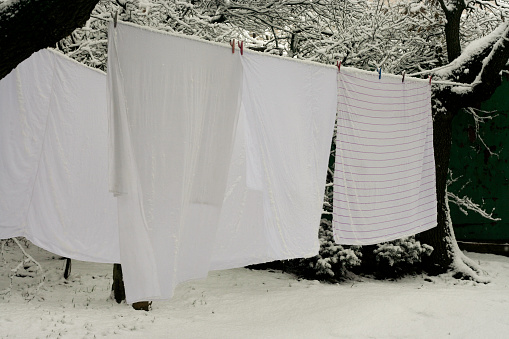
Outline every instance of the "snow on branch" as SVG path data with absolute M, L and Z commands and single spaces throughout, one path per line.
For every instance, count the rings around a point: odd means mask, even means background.
M 456 71 L 464 69 L 471 63 L 477 59 L 479 55 L 482 55 L 484 51 L 491 49 L 495 43 L 506 36 L 508 21 L 498 27 L 489 34 L 472 42 L 465 47 L 460 56 L 449 64 L 436 70 L 435 75 L 436 75 L 442 78 L 451 78 Z
M 439 78 L 470 84 L 470 86 L 443 86 L 434 90 L 435 97 L 445 105 L 450 112 L 456 112 L 462 108 L 475 106 L 481 102 L 487 100 L 501 83 L 501 79 L 500 74 L 505 67 L 509 58 L 509 19 L 502 23 L 490 34 L 480 39 L 474 41 L 467 46 L 459 57 L 450 63 L 450 67 L 439 70 L 436 74 Z
M 452 178 L 452 171 L 449 170 L 449 178 L 446 185 L 446 191 L 448 202 L 454 203 L 465 215 L 468 215 L 468 210 L 472 211 L 489 220 L 494 221 L 500 221 L 501 218 L 492 217 L 495 210 L 495 208 L 492 209 L 491 214 L 484 210 L 482 206 L 472 201 L 469 197 L 465 196 L 461 197 L 451 192 L 447 189 L 449 185 L 457 181 L 460 177 L 456 178 Z M 470 182 L 468 182 L 458 190 L 460 191 Z
M 480 124 L 484 123 L 488 120 L 492 120 L 494 118 L 498 116 L 498 114 L 493 115 L 493 112 L 486 111 L 469 107 L 464 110 L 471 114 L 474 119 L 475 129 L 476 140 L 477 138 L 483 145 L 488 152 L 489 152 L 490 156 L 493 155 L 499 157 L 498 153 L 492 151 L 491 148 L 487 146 L 487 145 L 482 137 L 479 132 L 480 130 Z M 486 114 L 485 116 L 481 116 L 476 112 L 480 112 Z

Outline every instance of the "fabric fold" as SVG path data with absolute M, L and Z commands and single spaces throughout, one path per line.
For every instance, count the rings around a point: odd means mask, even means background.
M 246 50 L 241 58 L 243 69 L 243 91 L 240 121 L 230 171 L 227 193 L 221 216 L 211 268 L 224 269 L 271 261 L 313 256 L 318 253 L 319 245 L 318 236 L 329 156 L 336 112 L 336 68 L 288 59 L 274 57 Z
M 116 28 L 110 27 L 108 72 L 111 89 L 110 96 L 111 121 L 110 158 L 110 190 L 124 194 L 118 196 L 120 251 L 126 288 L 127 301 L 166 299 L 172 297 L 174 287 L 181 281 L 205 277 L 208 272 L 211 253 L 223 201 L 241 99 L 242 68 L 238 55 L 233 55 L 226 46 L 154 32 L 120 22 Z
M 51 50 L 41 50 L 22 63 L 0 82 L 0 198 L 0 238 L 24 236 L 38 246 L 56 254 L 75 259 L 98 262 L 118 262 L 118 231 L 115 199 L 105 191 L 108 183 L 107 168 L 107 140 L 106 89 L 105 74 L 87 67 Z

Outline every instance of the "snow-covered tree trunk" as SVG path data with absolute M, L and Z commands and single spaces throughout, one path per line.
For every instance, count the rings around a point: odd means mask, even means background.
M 435 73 L 440 79 L 469 84 L 469 86 L 447 86 L 441 85 L 434 88 L 433 94 L 434 145 L 436 168 L 436 179 L 438 211 L 437 219 L 438 223 L 437 227 L 423 233 L 419 237 L 421 241 L 435 247 L 432 255 L 424 262 L 427 269 L 432 273 L 440 273 L 451 271 L 462 277 L 466 277 L 485 282 L 486 278 L 481 276 L 481 270 L 460 252 L 452 229 L 447 194 L 447 182 L 452 136 L 452 126 L 453 120 L 456 115 L 464 112 L 463 108 L 478 105 L 492 95 L 501 82 L 500 73 L 506 65 L 509 58 L 509 22 L 502 23 L 496 30 L 486 37 L 474 42 L 460 54 L 457 53 L 460 39 L 459 32 L 460 21 L 453 18 L 459 18 L 466 7 L 462 0 L 454 0 L 449 4 L 440 1 L 447 18 L 452 18 L 445 27 L 449 57 L 449 66 Z
M 442 273 L 448 270 L 454 261 L 452 249 L 452 226 L 448 222 L 450 219 L 449 214 L 449 210 L 446 198 L 446 192 L 452 136 L 452 124 L 453 114 L 442 107 L 437 107 L 437 103 L 435 100 L 433 125 L 434 131 L 433 139 L 435 159 L 436 177 L 437 207 L 437 227 L 431 229 L 422 233 L 419 238 L 422 242 L 431 245 L 434 249 L 430 256 L 423 259 L 426 269 L 431 273 Z
M 14 0 L 12 1 L 0 2 L 0 80 L 4 77 L 21 62 L 26 59 L 33 53 L 44 48 L 55 45 L 58 41 L 67 36 L 76 28 L 83 26 L 89 18 L 92 11 L 99 0 L 46 0 L 42 1 L 28 0 Z

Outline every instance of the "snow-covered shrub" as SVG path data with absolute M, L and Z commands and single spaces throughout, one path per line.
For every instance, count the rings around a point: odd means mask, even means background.
M 279 261 L 249 266 L 249 268 L 258 269 L 276 269 L 291 273 L 306 279 L 327 281 L 334 282 L 341 280 L 350 269 L 361 264 L 361 246 L 345 246 L 334 244 L 331 221 L 323 218 L 320 225 L 319 234 L 320 247 L 319 254 L 313 257 L 307 258 Z
M 326 219 L 322 219 L 319 235 L 320 243 L 320 250 L 318 255 L 314 257 L 289 261 L 284 265 L 286 269 L 298 275 L 308 279 L 315 279 L 329 281 L 336 281 L 344 278 L 347 272 L 353 269 L 354 273 L 373 275 L 380 279 L 395 278 L 420 271 L 420 264 L 423 256 L 429 256 L 434 249 L 430 246 L 416 241 L 414 236 L 370 246 L 351 246 L 339 245 L 334 242 L 331 222 Z
M 350 268 L 360 265 L 362 255 L 360 250 L 360 246 L 344 246 L 334 243 L 331 221 L 324 218 L 321 222 L 319 233 L 320 246 L 319 255 L 309 258 L 299 259 L 291 261 L 292 265 L 291 271 L 307 279 L 315 279 L 333 281 L 341 279 Z
M 419 265 L 423 256 L 429 256 L 433 250 L 431 246 L 424 244 L 422 244 L 413 237 L 404 238 L 389 242 L 385 242 L 377 245 L 373 252 L 375 261 L 374 265 L 375 275 L 379 278 L 392 278 L 397 277 L 414 272 L 419 269 Z

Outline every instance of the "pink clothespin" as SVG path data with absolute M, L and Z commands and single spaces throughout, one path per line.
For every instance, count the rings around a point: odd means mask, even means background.
M 404 71 L 402 71 L 402 83 L 404 83 L 405 76 L 406 72 Z
M 340 72 L 341 65 L 341 61 L 337 61 L 336 65 L 337 63 L 338 72 Z
M 231 39 L 233 40 L 230 40 L 230 44 L 232 48 L 232 54 L 234 54 L 235 50 L 235 39 Z
M 239 41 L 238 44 L 239 49 L 240 47 L 240 52 L 242 56 L 243 54 L 243 41 Z

